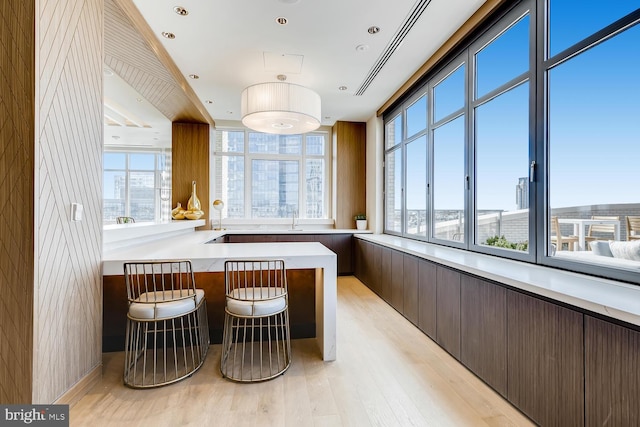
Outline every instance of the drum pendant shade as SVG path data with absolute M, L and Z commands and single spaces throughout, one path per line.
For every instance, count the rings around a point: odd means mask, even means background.
M 315 130 L 320 126 L 321 108 L 321 100 L 319 95 L 313 91 L 302 86 L 281 82 L 268 82 L 250 86 L 244 89 L 241 98 L 241 105 L 242 123 L 249 128 L 261 132 L 276 134 L 301 134 Z

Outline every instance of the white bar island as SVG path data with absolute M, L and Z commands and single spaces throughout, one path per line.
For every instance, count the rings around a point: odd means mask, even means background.
M 233 243 L 207 243 L 224 233 L 212 231 L 195 231 L 193 232 L 130 247 L 123 247 L 106 251 L 103 257 L 103 275 L 123 275 L 123 263 L 133 261 L 152 261 L 168 259 L 190 259 L 195 272 L 224 272 L 224 262 L 229 259 L 283 259 L 287 269 L 315 269 L 316 338 L 324 361 L 332 361 L 336 359 L 336 317 L 337 295 L 337 258 L 336 254 L 318 242 Z

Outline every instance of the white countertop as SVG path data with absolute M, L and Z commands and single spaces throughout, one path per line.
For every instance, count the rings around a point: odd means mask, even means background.
M 192 261 L 194 271 L 222 271 L 224 259 L 232 258 L 241 259 L 276 258 L 284 259 L 288 268 L 317 268 L 318 258 L 327 257 L 335 262 L 336 254 L 318 242 L 262 243 L 206 243 L 227 233 L 224 231 L 194 231 L 192 232 L 147 243 L 128 247 L 123 247 L 108 251 L 103 256 L 103 275 L 121 275 L 123 271 L 123 263 L 130 261 L 149 261 L 165 259 L 188 259 Z
M 444 265 L 539 295 L 543 296 L 600 314 L 636 325 L 640 325 L 640 286 L 629 284 L 517 261 L 417 241 L 390 235 L 381 234 L 369 235 L 357 235 L 358 238 L 411 254 Z

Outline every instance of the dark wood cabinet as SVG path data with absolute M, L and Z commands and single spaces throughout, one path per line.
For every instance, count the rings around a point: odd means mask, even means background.
M 537 423 L 544 426 L 580 426 L 584 424 L 584 365 L 583 314 L 515 291 L 507 291 L 507 311 L 508 331 L 507 335 L 508 357 L 507 365 L 508 385 L 507 398 L 517 407 Z
M 437 306 L 437 264 L 424 260 L 419 260 L 418 285 L 418 327 L 431 338 L 435 340 L 436 336 Z
M 388 303 L 391 304 L 392 289 L 392 285 L 391 283 L 393 274 L 392 267 L 392 250 L 383 246 L 381 249 L 381 260 L 380 283 L 379 285 L 380 291 L 379 295 Z
M 403 253 L 399 251 L 391 250 L 391 268 L 392 272 L 391 277 L 391 304 L 399 313 L 404 313 L 404 280 L 403 276 L 404 266 L 404 258 Z
M 460 361 L 503 396 L 507 396 L 507 330 L 506 289 L 495 284 L 464 274 L 461 277 L 461 299 L 460 304 L 461 310 L 461 346 Z
M 640 425 L 640 341 L 640 332 L 604 321 L 590 316 L 585 316 L 585 397 L 586 413 L 585 426 L 636 426 Z
M 354 274 L 352 239 L 352 234 L 343 233 L 341 234 L 298 234 L 293 232 L 285 234 L 229 234 L 223 237 L 225 238 L 224 243 L 287 242 L 319 242 L 337 254 L 337 270 L 339 275 Z M 217 238 L 213 243 L 221 243 Z
M 418 325 L 419 309 L 419 294 L 418 290 L 419 270 L 419 259 L 411 255 L 404 254 L 403 259 L 403 313 L 405 317 L 415 325 Z
M 437 303 L 436 342 L 457 359 L 460 360 L 460 273 L 447 267 L 437 266 L 436 295 Z

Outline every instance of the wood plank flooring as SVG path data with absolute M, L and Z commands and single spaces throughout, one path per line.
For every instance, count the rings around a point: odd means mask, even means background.
M 338 354 L 335 362 L 322 362 L 314 339 L 293 340 L 293 364 L 285 374 L 272 381 L 254 384 L 238 384 L 222 379 L 219 372 L 220 345 L 212 345 L 203 367 L 190 378 L 175 384 L 152 390 L 133 390 L 122 385 L 123 353 L 107 353 L 103 354 L 104 372 L 102 381 L 70 410 L 70 426 L 261 426 L 324 427 L 353 426 L 533 426 L 528 419 L 449 355 L 354 277 L 338 277 Z

